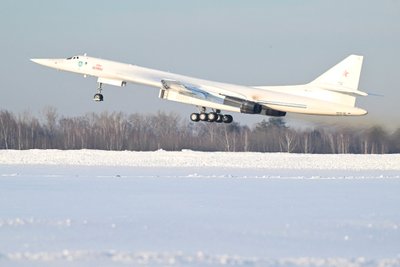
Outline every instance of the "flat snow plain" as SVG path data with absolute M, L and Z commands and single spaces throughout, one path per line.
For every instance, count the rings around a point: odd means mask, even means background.
M 177 152 L 117 152 L 86 150 L 72 151 L 45 150 L 11 151 L 0 151 L 0 266 L 390 266 L 400 266 L 400 155 L 317 155 L 246 153 L 212 153 L 187 151 Z

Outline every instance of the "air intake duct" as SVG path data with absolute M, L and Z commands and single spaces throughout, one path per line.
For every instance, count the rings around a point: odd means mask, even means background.
M 240 107 L 240 111 L 241 113 L 254 114 L 260 114 L 262 110 L 262 106 L 259 104 L 254 102 L 248 101 L 243 101 Z
M 242 113 L 253 114 L 260 114 L 262 110 L 262 106 L 259 104 L 258 103 L 233 97 L 227 96 L 224 100 L 224 105 L 229 105 L 231 106 L 240 108 L 240 112 Z

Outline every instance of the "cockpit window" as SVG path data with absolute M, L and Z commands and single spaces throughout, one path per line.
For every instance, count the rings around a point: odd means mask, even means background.
M 72 57 L 68 57 L 67 60 L 75 59 L 79 59 L 79 56 L 74 56 Z

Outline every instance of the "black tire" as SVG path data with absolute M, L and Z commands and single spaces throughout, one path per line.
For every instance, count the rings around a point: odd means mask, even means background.
M 231 115 L 225 114 L 227 115 L 223 115 L 223 122 L 226 123 L 231 123 L 233 121 L 233 117 Z
M 214 121 L 217 123 L 222 123 L 223 121 L 223 115 L 219 114 L 217 114 L 217 119 Z
M 96 94 L 95 94 L 93 99 L 95 99 L 93 100 L 99 102 L 103 101 L 104 98 L 102 94 L 98 93 Z
M 218 114 L 214 112 L 212 112 L 208 114 L 208 121 L 211 122 L 215 122 L 217 120 L 218 116 Z
M 199 115 L 199 119 L 202 121 L 208 121 L 208 114 L 206 113 L 200 113 Z
M 192 113 L 190 116 L 191 121 L 196 122 L 198 122 L 200 120 L 199 115 L 198 113 Z

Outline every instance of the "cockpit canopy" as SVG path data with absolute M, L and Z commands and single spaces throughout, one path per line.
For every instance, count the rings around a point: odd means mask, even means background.
M 79 56 L 74 56 L 66 58 L 68 60 L 75 59 L 79 59 Z

